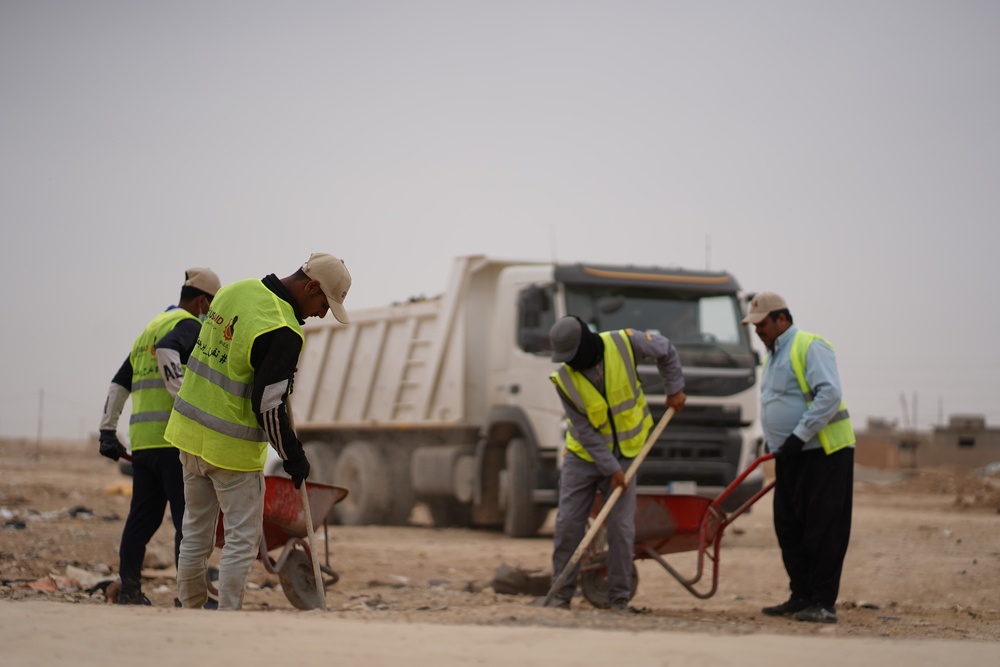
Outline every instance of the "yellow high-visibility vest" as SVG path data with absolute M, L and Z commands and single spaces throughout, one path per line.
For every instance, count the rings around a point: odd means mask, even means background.
M 267 438 L 256 417 L 251 400 L 254 377 L 250 356 L 254 343 L 259 336 L 284 326 L 303 336 L 292 306 L 269 289 L 259 280 L 251 279 L 230 284 L 218 290 L 193 352 L 165 434 L 167 440 L 179 449 L 191 453 L 220 468 L 239 471 L 263 470 L 266 457 Z
M 584 375 L 566 364 L 562 364 L 559 369 L 551 374 L 550 378 L 581 413 L 586 414 L 589 422 L 602 436 L 609 449 L 614 450 L 616 438 L 619 449 L 626 458 L 633 458 L 640 452 L 653 425 L 653 421 L 637 376 L 634 354 L 628 335 L 628 330 L 600 333 L 604 343 L 605 392 L 603 396 Z M 566 447 L 581 458 L 592 462 L 593 458 L 573 435 L 569 427 L 566 432 Z
M 182 319 L 198 319 L 185 309 L 177 307 L 160 313 L 148 324 L 143 332 L 135 341 L 129 358 L 132 369 L 132 381 L 131 390 L 132 410 L 129 425 L 130 444 L 133 451 L 172 447 L 163 436 L 174 400 L 167 388 L 159 370 L 155 352 L 157 343 L 172 330 Z
M 845 402 L 841 399 L 838 410 L 827 424 L 817 435 L 824 451 L 828 455 L 847 447 L 854 446 L 856 439 Z M 814 396 L 807 382 L 805 368 L 807 351 L 814 341 L 820 340 L 832 349 L 834 347 L 820 335 L 806 332 L 800 329 L 792 340 L 790 350 L 790 365 L 808 405 L 812 403 Z M 769 359 L 765 358 L 764 366 Z

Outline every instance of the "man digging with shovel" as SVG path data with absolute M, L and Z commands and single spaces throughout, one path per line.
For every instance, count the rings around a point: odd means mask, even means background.
M 626 477 L 626 470 L 641 451 L 654 424 L 637 373 L 638 363 L 655 361 L 665 386 L 667 408 L 679 413 L 685 405 L 684 382 L 679 355 L 671 342 L 662 335 L 629 329 L 595 333 L 578 317 L 568 316 L 556 322 L 550 330 L 554 361 L 563 364 L 550 376 L 564 406 L 567 422 L 565 458 L 560 472 L 558 510 L 555 527 L 553 555 L 553 588 L 546 599 L 547 606 L 568 609 L 575 590 L 579 566 L 577 561 L 569 573 L 562 572 L 574 557 L 586 531 L 588 517 L 598 491 L 607 499 L 620 487 L 620 495 L 607 514 L 609 600 L 614 611 L 629 611 L 635 531 L 636 490 Z

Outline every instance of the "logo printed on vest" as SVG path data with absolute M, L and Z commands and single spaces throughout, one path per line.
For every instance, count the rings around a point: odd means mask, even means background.
M 233 338 L 236 323 L 240 317 L 234 316 L 232 320 L 225 326 L 223 334 L 224 339 L 230 342 Z
M 211 321 L 220 326 L 224 321 L 221 315 L 218 314 L 214 309 L 210 309 L 206 316 L 206 320 Z

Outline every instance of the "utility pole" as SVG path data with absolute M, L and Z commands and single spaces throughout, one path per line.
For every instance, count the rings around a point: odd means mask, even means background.
M 909 451 L 910 457 L 910 468 L 917 468 L 916 450 L 919 442 L 919 438 L 917 434 L 916 418 L 917 410 L 917 395 L 915 391 L 913 397 L 912 420 L 905 393 L 901 392 L 900 397 L 903 413 L 904 429 L 899 444 L 900 449 Z
M 44 393 L 44 389 L 42 388 L 39 393 L 39 398 L 38 417 L 35 456 L 36 462 L 40 457 L 42 436 L 43 430 Z

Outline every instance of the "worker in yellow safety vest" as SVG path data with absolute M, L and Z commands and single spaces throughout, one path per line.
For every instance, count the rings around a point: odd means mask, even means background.
M 590 511 L 598 491 L 606 498 L 619 486 L 623 492 L 607 516 L 608 553 L 607 576 L 610 608 L 619 611 L 631 610 L 629 602 L 634 592 L 632 566 L 635 531 L 636 488 L 634 484 L 625 484 L 625 471 L 641 450 L 654 424 L 637 371 L 637 364 L 655 362 L 664 384 L 665 406 L 680 411 L 685 405 L 684 381 L 679 354 L 671 342 L 660 334 L 629 329 L 596 333 L 579 317 L 569 316 L 557 321 L 549 331 L 553 352 L 552 360 L 561 364 L 550 376 L 561 399 L 566 417 L 566 450 L 559 477 L 559 496 L 553 548 L 553 584 L 557 581 L 584 536 Z M 568 608 L 576 587 L 578 565 L 549 602 L 550 606 Z
M 206 580 L 207 561 L 215 545 L 218 514 L 222 510 L 224 539 L 220 560 L 218 588 L 220 610 L 240 609 L 250 568 L 257 556 L 262 533 L 266 447 L 270 444 L 282 458 L 284 469 L 299 489 L 309 474 L 310 464 L 289 420 L 287 402 L 303 342 L 302 323 L 309 317 L 323 317 L 329 309 L 341 324 L 350 322 L 343 305 L 352 281 L 344 261 L 326 253 L 314 253 L 295 273 L 280 279 L 275 275 L 235 282 L 220 290 L 203 325 L 166 430 L 166 439 L 179 449 L 185 476 L 186 506 L 177 577 L 178 598 L 184 608 L 202 607 L 208 596 Z
M 168 503 L 174 527 L 174 556 L 176 562 L 182 537 L 182 521 L 184 510 L 184 491 L 182 470 L 177 451 L 163 436 L 174 399 L 180 388 L 188 358 L 195 345 L 201 326 L 199 319 L 207 313 L 220 284 L 218 276 L 208 268 L 193 268 L 186 271 L 178 303 L 157 315 L 134 342 L 131 352 L 112 379 L 104 405 L 99 430 L 100 453 L 114 461 L 129 454 L 117 437 L 117 425 L 126 400 L 131 397 L 132 405 L 129 430 L 131 448 L 132 494 L 129 513 L 124 525 L 119 552 L 120 587 L 116 596 L 108 595 L 120 604 L 151 604 L 141 589 L 141 572 L 147 544 L 161 525 Z
M 774 525 L 790 585 L 790 597 L 783 603 L 763 608 L 763 613 L 772 616 L 793 616 L 797 621 L 837 623 L 836 604 L 851 528 L 855 436 L 842 393 L 833 347 L 822 337 L 798 329 L 783 297 L 769 291 L 755 294 L 743 324 L 754 324 L 757 335 L 768 350 L 761 377 L 761 420 L 769 451 L 775 455 Z

